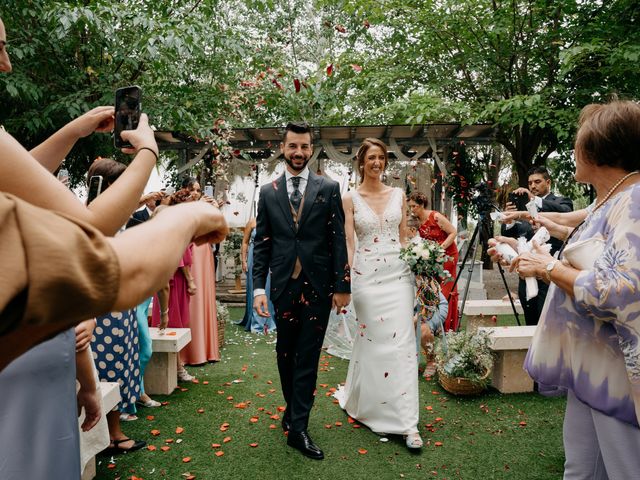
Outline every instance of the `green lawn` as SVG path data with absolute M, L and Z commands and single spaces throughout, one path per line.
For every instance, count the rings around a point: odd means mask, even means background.
M 456 398 L 445 393 L 435 381 L 420 381 L 420 429 L 426 444 L 420 453 L 409 453 L 400 437 L 391 437 L 387 443 L 364 427 L 356 428 L 328 394 L 330 389 L 345 379 L 348 362 L 334 357 L 322 356 L 316 401 L 310 424 L 311 437 L 324 449 L 325 461 L 308 460 L 287 445 L 278 420 L 270 417 L 279 414 L 277 408 L 284 405 L 280 391 L 274 352 L 275 337 L 248 334 L 232 323 L 226 327 L 227 339 L 221 362 L 190 370 L 199 380 L 199 384 L 187 384 L 169 396 L 155 398 L 169 403 L 160 409 L 141 409 L 138 421 L 124 423 L 125 432 L 156 447 L 155 451 L 145 450 L 113 458 L 98 456 L 98 479 L 126 479 L 134 477 L 145 479 L 273 479 L 290 478 L 321 479 L 413 479 L 436 478 L 488 479 L 497 478 L 520 479 L 553 479 L 561 477 L 564 458 L 562 444 L 562 423 L 565 400 L 544 398 L 535 394 L 502 395 L 494 390 L 475 398 Z M 230 309 L 233 320 L 241 317 L 242 309 Z M 219 430 L 224 422 L 230 424 L 226 431 Z M 159 430 L 157 437 L 151 434 L 151 430 Z M 212 444 L 220 444 L 221 448 L 212 448 Z M 185 430 L 176 434 L 178 427 Z

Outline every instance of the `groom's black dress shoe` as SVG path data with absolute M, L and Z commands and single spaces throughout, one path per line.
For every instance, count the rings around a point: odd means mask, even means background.
M 307 431 L 297 432 L 289 431 L 287 442 L 288 445 L 299 450 L 304 455 L 310 458 L 318 460 L 324 459 L 324 455 L 321 449 L 313 443 Z

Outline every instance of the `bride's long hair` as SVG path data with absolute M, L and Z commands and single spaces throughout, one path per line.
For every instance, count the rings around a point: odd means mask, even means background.
M 384 172 L 386 170 L 388 163 L 388 148 L 384 142 L 376 138 L 365 138 L 362 142 L 356 154 L 357 166 L 361 184 L 364 179 L 364 168 L 365 158 L 367 153 L 370 148 L 375 146 L 379 148 L 383 151 L 385 159 L 383 170 Z

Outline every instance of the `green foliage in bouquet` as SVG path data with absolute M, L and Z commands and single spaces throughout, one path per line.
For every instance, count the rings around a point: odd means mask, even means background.
M 466 378 L 473 383 L 486 387 L 490 380 L 490 376 L 486 374 L 493 367 L 493 354 L 491 348 L 491 340 L 488 333 L 484 331 L 476 332 L 461 331 L 457 332 L 450 331 L 445 334 L 444 340 L 440 341 L 436 349 L 436 359 L 438 371 L 450 377 Z
M 437 242 L 430 240 L 423 240 L 419 242 L 412 242 L 400 250 L 400 258 L 406 262 L 414 274 L 419 276 L 440 279 L 450 278 L 450 274 L 444 267 L 445 262 L 451 258 L 445 252 L 444 248 Z

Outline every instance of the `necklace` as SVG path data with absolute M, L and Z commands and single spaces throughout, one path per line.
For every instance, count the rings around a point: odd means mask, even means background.
M 610 198 L 620 185 L 627 179 L 636 174 L 640 173 L 640 171 L 637 170 L 630 172 L 619 179 L 609 190 L 602 200 L 602 201 L 598 202 L 592 211 L 592 213 L 598 209 Z
M 616 190 L 625 180 L 634 175 L 640 173 L 640 171 L 636 170 L 625 175 L 618 180 L 609 190 L 602 200 L 603 201 L 598 202 L 589 215 L 576 226 L 571 232 L 565 240 L 562 246 L 558 252 L 557 259 L 561 256 L 570 239 L 579 231 L 595 211 L 599 209 L 613 194 Z

